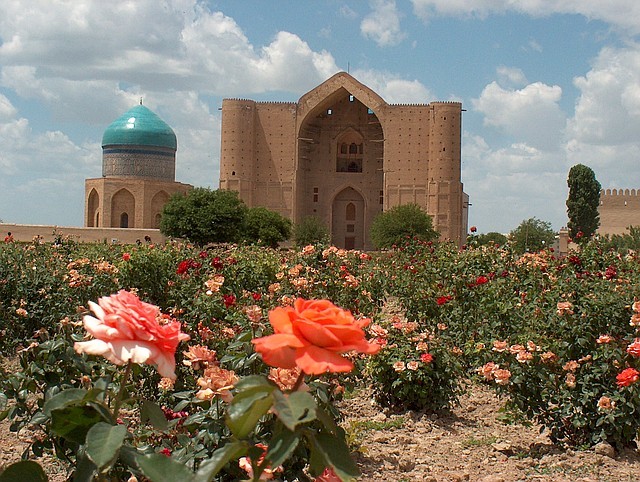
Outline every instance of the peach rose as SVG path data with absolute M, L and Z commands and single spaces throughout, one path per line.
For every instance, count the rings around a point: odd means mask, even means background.
M 180 332 L 180 323 L 162 314 L 157 306 L 142 301 L 133 293 L 123 290 L 116 294 L 98 299 L 98 304 L 89 301 L 90 308 L 96 316 L 84 315 L 83 323 L 86 330 L 95 339 L 74 343 L 74 349 L 78 354 L 100 355 L 117 365 L 132 363 L 156 365 L 159 374 L 163 377 L 175 379 L 175 351 L 180 341 L 189 340 L 189 335 Z
M 640 338 L 636 338 L 632 343 L 627 346 L 626 352 L 635 357 L 640 357 Z
M 339 354 L 352 351 L 375 355 L 380 349 L 380 345 L 365 340 L 363 328 L 371 322 L 367 319 L 356 320 L 349 311 L 341 309 L 327 300 L 306 300 L 299 298 L 291 306 L 275 308 L 269 312 L 269 320 L 276 334 L 252 340 L 256 351 L 260 353 L 265 363 L 273 367 L 286 368 L 299 367 L 305 374 L 316 375 L 328 372 L 350 372 L 353 368 L 353 363 Z

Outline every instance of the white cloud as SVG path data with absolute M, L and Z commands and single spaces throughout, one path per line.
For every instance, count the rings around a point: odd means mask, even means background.
M 585 75 L 574 79 L 574 84 L 580 91 L 575 108 L 575 113 L 568 123 L 568 138 L 565 154 L 570 165 L 580 163 L 585 164 L 592 168 L 604 188 L 640 188 L 640 172 L 638 166 L 640 156 L 640 94 L 640 45 L 630 44 L 623 49 L 604 48 L 593 62 L 591 70 Z
M 523 0 L 516 1 L 509 0 L 412 0 L 415 15 L 426 20 L 438 15 L 455 15 L 485 17 L 491 14 L 499 14 L 507 12 L 514 12 L 539 17 L 555 14 L 578 14 L 592 20 L 601 20 L 628 32 L 632 34 L 640 33 L 640 3 L 636 0 Z
M 17 113 L 17 111 L 8 98 L 0 93 L 0 121 L 12 119 Z
M 562 90 L 559 86 L 549 86 L 540 82 L 531 83 L 520 89 L 516 90 L 503 88 L 496 82 L 492 82 L 484 88 L 479 98 L 471 100 L 474 108 L 485 116 L 484 121 L 485 125 L 492 126 L 537 149 L 550 150 L 558 148 L 565 125 L 565 116 L 558 104 L 561 98 Z
M 465 132 L 463 140 L 463 161 L 462 176 L 466 192 L 470 193 L 472 206 L 470 211 L 471 219 L 490 220 L 490 226 L 478 226 L 479 230 L 485 232 L 492 230 L 507 233 L 518 225 L 522 220 L 534 217 L 551 222 L 556 230 L 566 224 L 566 217 L 564 205 L 566 198 L 566 181 L 567 165 L 558 157 L 557 152 L 544 152 L 525 144 L 520 143 L 505 147 L 491 148 L 483 137 Z
M 572 134 L 577 141 L 589 144 L 612 144 L 617 145 L 629 142 L 638 142 L 637 135 L 640 130 L 640 73 L 640 45 L 634 45 L 624 49 L 604 48 L 594 62 L 592 68 L 585 76 L 574 78 L 574 84 L 580 91 L 575 110 L 575 116 L 570 125 Z
M 433 100 L 433 96 L 427 87 L 417 80 L 407 80 L 403 79 L 398 75 L 387 72 L 372 70 L 356 70 L 351 73 L 354 77 L 380 95 L 386 102 L 391 104 L 428 103 Z
M 59 102 L 57 91 L 49 86 L 53 78 L 73 85 L 74 81 L 110 81 L 138 85 L 142 91 L 195 90 L 206 93 L 230 95 L 241 92 L 260 92 L 275 90 L 304 92 L 338 70 L 333 57 L 325 51 L 315 52 L 295 34 L 280 31 L 269 45 L 256 49 L 249 41 L 236 21 L 220 12 L 211 12 L 194 0 L 171 0 L 160 5 L 154 0 L 109 4 L 96 0 L 78 1 L 66 4 L 44 0 L 31 0 L 28 5 L 20 1 L 0 0 L 0 9 L 4 14 L 0 23 L 0 38 L 9 40 L 0 45 L 0 64 L 3 68 L 4 85 L 21 86 L 22 94 Z
M 350 6 L 345 4 L 345 5 L 341 6 L 339 10 L 339 14 L 343 17 L 349 19 L 354 19 L 358 17 L 358 13 L 351 8 Z
M 526 85 L 528 82 L 524 73 L 520 68 L 510 67 L 505 66 L 501 66 L 497 68 L 498 81 L 500 85 L 508 87 L 520 87 Z
M 402 31 L 400 24 L 400 14 L 397 8 L 395 0 L 371 0 L 371 5 L 373 10 L 362 20 L 360 27 L 361 32 L 364 37 L 372 40 L 382 47 L 397 45 L 406 37 L 406 33 Z

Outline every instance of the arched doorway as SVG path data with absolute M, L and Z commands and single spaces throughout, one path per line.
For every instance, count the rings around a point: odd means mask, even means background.
M 363 249 L 364 245 L 364 225 L 365 203 L 361 193 L 350 187 L 342 190 L 336 195 L 332 204 L 332 242 L 335 246 L 347 249 Z

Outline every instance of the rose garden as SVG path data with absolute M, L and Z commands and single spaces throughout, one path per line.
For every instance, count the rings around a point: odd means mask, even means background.
M 557 446 L 583 451 L 604 442 L 621 451 L 637 446 L 640 424 L 640 256 L 632 251 L 614 250 L 595 240 L 562 258 L 548 250 L 523 256 L 491 246 L 475 246 L 472 237 L 466 248 L 412 240 L 385 252 L 368 253 L 318 246 L 287 250 L 228 245 L 199 248 L 185 244 L 150 245 L 10 244 L 0 245 L 0 311 L 3 365 L 0 392 L 0 415 L 15 433 L 28 426 L 35 434 L 21 461 L 4 468 L 0 480 L 48 480 L 40 462 L 45 455 L 58 459 L 72 480 L 297 480 L 304 481 L 355 480 L 360 472 L 350 455 L 352 438 L 342 421 L 349 404 L 339 403 L 366 388 L 379 408 L 428 412 L 450 409 L 473 385 L 482 384 L 497 392 L 508 416 L 539 424 Z

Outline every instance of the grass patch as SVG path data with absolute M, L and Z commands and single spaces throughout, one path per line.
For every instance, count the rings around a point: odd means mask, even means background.
M 488 437 L 480 438 L 471 437 L 462 441 L 461 443 L 464 448 L 488 446 L 497 442 L 498 438 L 495 436 Z

